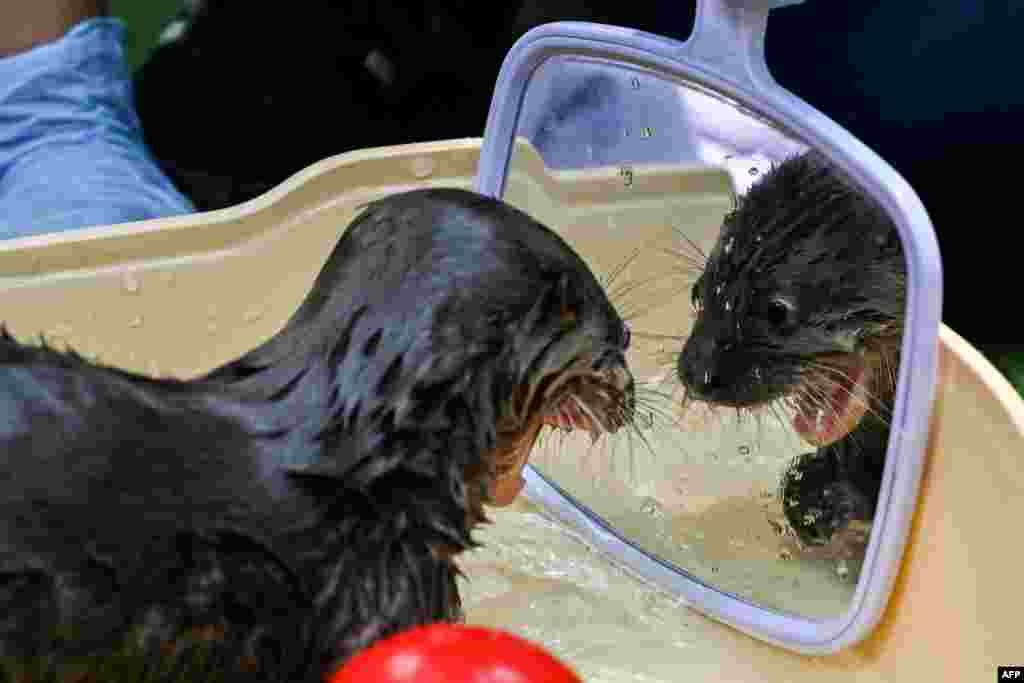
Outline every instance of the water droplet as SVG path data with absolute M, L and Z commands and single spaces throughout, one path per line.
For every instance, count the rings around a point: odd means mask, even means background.
M 749 175 L 753 176 L 757 176 L 759 173 L 759 169 L 755 167 L 751 167 L 749 170 Z
M 134 273 L 129 272 L 122 275 L 122 285 L 125 292 L 133 294 L 140 292 L 141 285 L 139 279 Z
M 433 174 L 435 167 L 434 161 L 428 157 L 417 157 L 410 164 L 413 175 L 417 178 L 426 178 Z
M 747 445 L 742 445 L 738 447 L 738 451 L 741 455 L 746 456 L 750 455 L 752 449 Z
M 792 557 L 792 553 L 787 549 L 781 549 L 779 552 L 779 558 L 783 560 L 790 560 Z
M 664 512 L 657 500 L 648 497 L 643 500 L 641 506 L 641 510 L 646 514 L 654 518 L 660 518 L 664 517 Z
M 716 286 L 714 291 L 716 295 L 720 295 L 721 294 L 723 290 L 723 285 L 721 284 L 716 285 Z
M 137 328 L 142 326 L 143 322 L 142 316 L 136 316 L 129 321 L 129 327 L 133 328 Z
M 730 237 L 724 245 L 724 254 L 729 255 L 733 247 L 734 241 L 734 237 Z
M 724 302 L 724 307 L 726 311 L 731 311 L 732 307 L 732 302 L 728 300 Z
M 260 319 L 263 315 L 264 311 L 262 307 L 254 307 L 247 310 L 243 315 L 243 320 L 248 323 L 253 322 Z
M 847 563 L 845 559 L 840 559 L 836 565 L 836 572 L 840 579 L 846 579 L 849 574 L 849 568 Z

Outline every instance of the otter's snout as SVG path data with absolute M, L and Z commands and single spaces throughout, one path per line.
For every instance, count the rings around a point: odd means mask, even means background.
M 693 335 L 687 339 L 677 363 L 677 375 L 691 397 L 702 400 L 714 401 L 719 398 L 729 386 L 720 370 L 719 358 L 722 350 L 721 345 L 715 338 L 701 335 Z

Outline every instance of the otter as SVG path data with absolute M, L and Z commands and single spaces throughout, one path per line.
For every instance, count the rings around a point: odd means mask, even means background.
M 216 676 L 242 672 L 259 680 L 319 681 L 355 653 L 382 638 L 421 623 L 461 620 L 455 558 L 475 544 L 472 531 L 487 520 L 484 505 L 508 505 L 522 489 L 521 473 L 537 435 L 546 426 L 605 434 L 631 424 L 634 382 L 624 357 L 630 333 L 585 262 L 555 232 L 503 201 L 456 188 L 405 191 L 373 202 L 344 231 L 303 302 L 279 332 L 243 356 L 192 380 L 156 379 L 89 362 L 73 352 L 20 343 L 4 331 L 0 345 L 0 661 L 17 680 L 130 680 L 224 680 Z
M 688 398 L 743 411 L 781 405 L 798 436 L 818 449 L 797 457 L 781 478 L 779 494 L 788 524 L 805 545 L 824 545 L 845 528 L 870 528 L 882 477 L 903 331 L 906 269 L 902 247 L 895 225 L 883 209 L 858 189 L 822 154 L 812 150 L 783 160 L 758 179 L 724 219 L 720 234 L 691 290 L 695 322 L 677 360 L 677 374 Z

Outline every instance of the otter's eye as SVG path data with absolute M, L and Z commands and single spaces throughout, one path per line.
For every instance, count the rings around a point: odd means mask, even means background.
M 773 297 L 768 303 L 765 312 L 765 317 L 769 323 L 775 326 L 785 328 L 792 327 L 797 323 L 796 316 L 797 312 L 796 305 L 792 300 L 784 297 Z

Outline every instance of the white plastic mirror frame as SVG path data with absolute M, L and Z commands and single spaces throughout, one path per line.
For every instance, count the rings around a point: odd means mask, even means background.
M 685 42 L 625 28 L 581 22 L 558 22 L 537 27 L 520 38 L 508 53 L 498 76 L 487 121 L 475 187 L 480 193 L 502 196 L 521 107 L 532 73 L 551 57 L 577 55 L 637 66 L 717 92 L 771 121 L 791 135 L 819 149 L 889 211 L 900 233 L 908 263 L 906 320 L 891 433 L 877 511 L 860 578 L 848 610 L 836 618 L 817 620 L 776 612 L 748 603 L 658 561 L 619 535 L 591 511 L 569 499 L 564 492 L 529 466 L 525 472 L 527 496 L 558 518 L 584 532 L 590 542 L 631 571 L 669 591 L 694 608 L 752 636 L 803 654 L 830 654 L 863 640 L 879 622 L 898 573 L 917 500 L 937 375 L 937 344 L 942 302 L 942 272 L 937 240 L 929 217 L 914 190 L 892 167 L 847 131 L 776 83 L 764 59 L 764 39 L 769 12 L 776 7 L 799 3 L 803 0 L 699 0 L 693 32 Z

